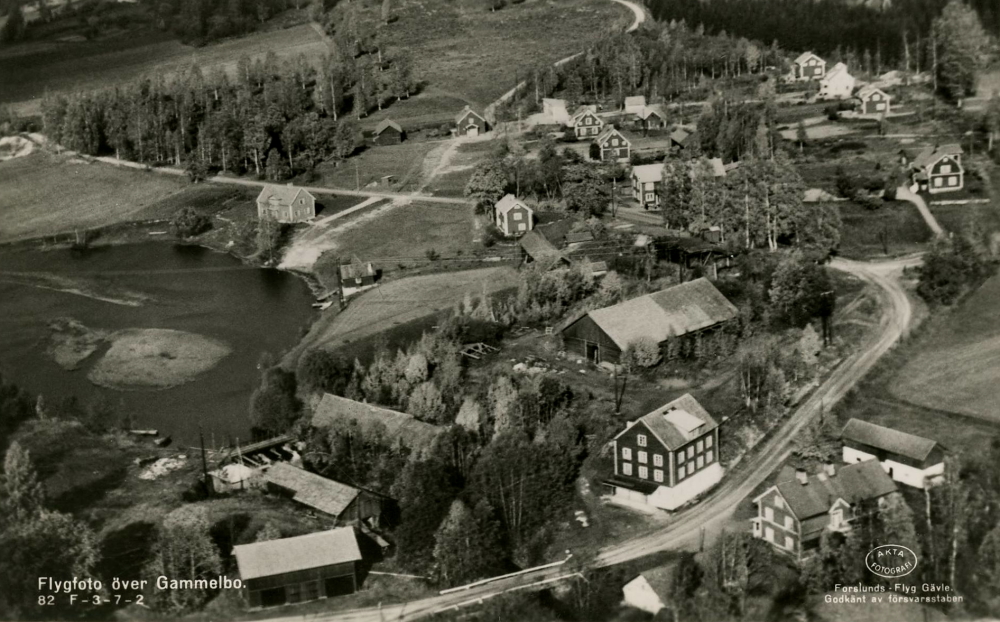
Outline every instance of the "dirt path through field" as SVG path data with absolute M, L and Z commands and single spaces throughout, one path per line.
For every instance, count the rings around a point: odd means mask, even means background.
M 944 231 L 922 197 L 914 193 L 908 187 L 902 186 L 896 190 L 896 199 L 909 202 L 915 205 L 924 220 L 935 236 L 940 237 L 944 235 Z

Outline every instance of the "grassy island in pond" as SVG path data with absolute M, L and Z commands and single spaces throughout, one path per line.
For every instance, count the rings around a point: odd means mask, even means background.
M 224 343 L 201 335 L 166 329 L 128 329 L 113 333 L 109 338 L 111 345 L 107 352 L 94 366 L 88 375 L 91 382 L 100 386 L 120 390 L 165 389 L 192 381 L 199 375 L 215 367 L 232 350 Z

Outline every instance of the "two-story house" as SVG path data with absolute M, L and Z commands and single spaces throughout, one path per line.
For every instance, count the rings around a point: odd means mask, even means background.
M 594 139 L 599 149 L 601 161 L 627 161 L 631 155 L 631 143 L 622 133 L 615 129 L 613 125 L 609 125 Z
M 604 125 L 604 121 L 596 114 L 596 107 L 592 106 L 584 106 L 577 111 L 567 122 L 567 126 L 573 129 L 575 137 L 579 139 L 591 138 L 597 136 L 600 132 Z
M 660 204 L 659 190 L 662 184 L 664 166 L 662 162 L 653 164 L 639 165 L 632 167 L 631 177 L 633 198 L 645 209 L 656 209 Z
M 878 87 L 871 85 L 866 85 L 857 92 L 856 97 L 860 103 L 858 110 L 861 114 L 868 115 L 877 115 L 888 114 L 891 109 L 890 101 L 891 97 Z
M 826 63 L 822 58 L 811 52 L 805 52 L 793 60 L 792 73 L 791 75 L 794 80 L 820 80 L 826 73 Z
M 964 170 L 961 160 L 963 152 L 962 148 L 956 144 L 927 147 L 916 156 L 910 164 L 915 191 L 923 191 L 933 194 L 961 190 L 964 186 Z
M 511 194 L 507 194 L 497 202 L 494 208 L 496 226 L 506 236 L 519 236 L 533 229 L 534 213 L 531 208 Z
M 818 97 L 824 99 L 846 99 L 850 97 L 855 86 L 856 80 L 849 72 L 847 66 L 843 62 L 838 62 L 824 76 L 820 81 L 820 86 Z
M 612 490 L 611 500 L 622 505 L 647 506 L 668 510 L 674 510 L 709 490 L 722 479 L 723 469 L 719 462 L 719 426 L 712 416 L 690 394 L 686 394 L 630 423 L 612 441 L 614 456 L 614 476 L 605 482 Z
M 845 426 L 841 434 L 843 463 L 851 464 L 876 459 L 893 480 L 917 488 L 924 488 L 942 480 L 944 475 L 944 450 L 936 441 L 860 420 L 851 418 Z
M 846 532 L 855 518 L 877 509 L 883 498 L 897 490 L 896 485 L 876 460 L 851 464 L 838 469 L 832 464 L 826 464 L 821 472 L 809 476 L 805 470 L 796 470 L 794 478 L 779 477 L 779 481 L 753 500 L 758 509 L 758 516 L 751 519 L 753 535 L 768 542 L 778 549 L 800 559 L 818 547 L 824 532 Z

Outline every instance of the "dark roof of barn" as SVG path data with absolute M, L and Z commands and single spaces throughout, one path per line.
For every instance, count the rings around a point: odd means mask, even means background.
M 361 560 L 362 558 L 354 530 L 349 526 L 300 536 L 233 546 L 233 552 L 237 561 L 240 576 L 244 581 Z
M 672 452 L 695 438 L 699 437 L 718 427 L 717 423 L 708 411 L 690 394 L 685 394 L 638 419 L 636 423 L 641 422 Z M 679 413 L 686 413 L 687 416 L 681 415 L 685 419 L 696 419 L 701 421 L 701 425 L 688 432 L 678 426 L 674 419 Z M 616 438 L 627 432 L 631 425 L 617 435 Z
M 566 233 L 565 242 L 568 244 L 591 241 L 595 239 L 593 235 L 590 231 L 584 230 L 579 231 Z
M 876 459 L 843 466 L 837 469 L 835 475 L 831 477 L 827 476 L 822 472 L 808 477 L 807 484 L 802 484 L 796 479 L 778 483 L 777 488 L 795 516 L 802 521 L 827 512 L 839 498 L 853 505 L 862 501 L 875 499 L 896 491 L 896 486 Z
M 563 257 L 559 250 L 550 242 L 538 230 L 531 230 L 519 239 L 520 245 L 529 256 L 535 261 L 552 260 L 558 259 Z
M 901 431 L 852 418 L 845 426 L 840 437 L 845 440 L 850 440 L 883 450 L 890 453 L 910 458 L 919 461 L 925 460 L 937 445 L 935 441 Z
M 363 427 L 378 424 L 384 426 L 386 437 L 392 441 L 397 441 L 413 449 L 423 448 L 430 443 L 440 430 L 439 427 L 418 420 L 411 415 L 370 404 L 359 402 L 327 393 L 323 397 L 315 409 L 312 420 L 313 427 L 328 428 L 342 426 L 355 422 Z
M 263 475 L 265 481 L 291 491 L 293 500 L 338 518 L 350 504 L 360 493 L 359 489 L 321 476 L 283 462 L 277 462 L 268 468 Z
M 636 339 L 649 337 L 658 344 L 671 336 L 679 336 L 716 325 L 734 318 L 739 314 L 737 308 L 704 277 L 660 291 L 631 299 L 612 306 L 590 311 L 587 315 L 623 350 Z
M 380 134 L 387 129 L 390 128 L 394 129 L 397 133 L 402 133 L 403 131 L 400 125 L 394 121 L 390 119 L 386 119 L 379 123 L 374 132 L 375 136 Z

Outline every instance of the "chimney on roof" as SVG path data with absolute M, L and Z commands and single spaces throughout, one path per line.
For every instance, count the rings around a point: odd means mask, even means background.
M 806 470 L 800 467 L 795 469 L 796 478 L 800 484 L 804 485 L 808 485 L 808 476 Z
M 828 477 L 834 477 L 836 474 L 836 468 L 833 462 L 824 462 L 824 471 Z

